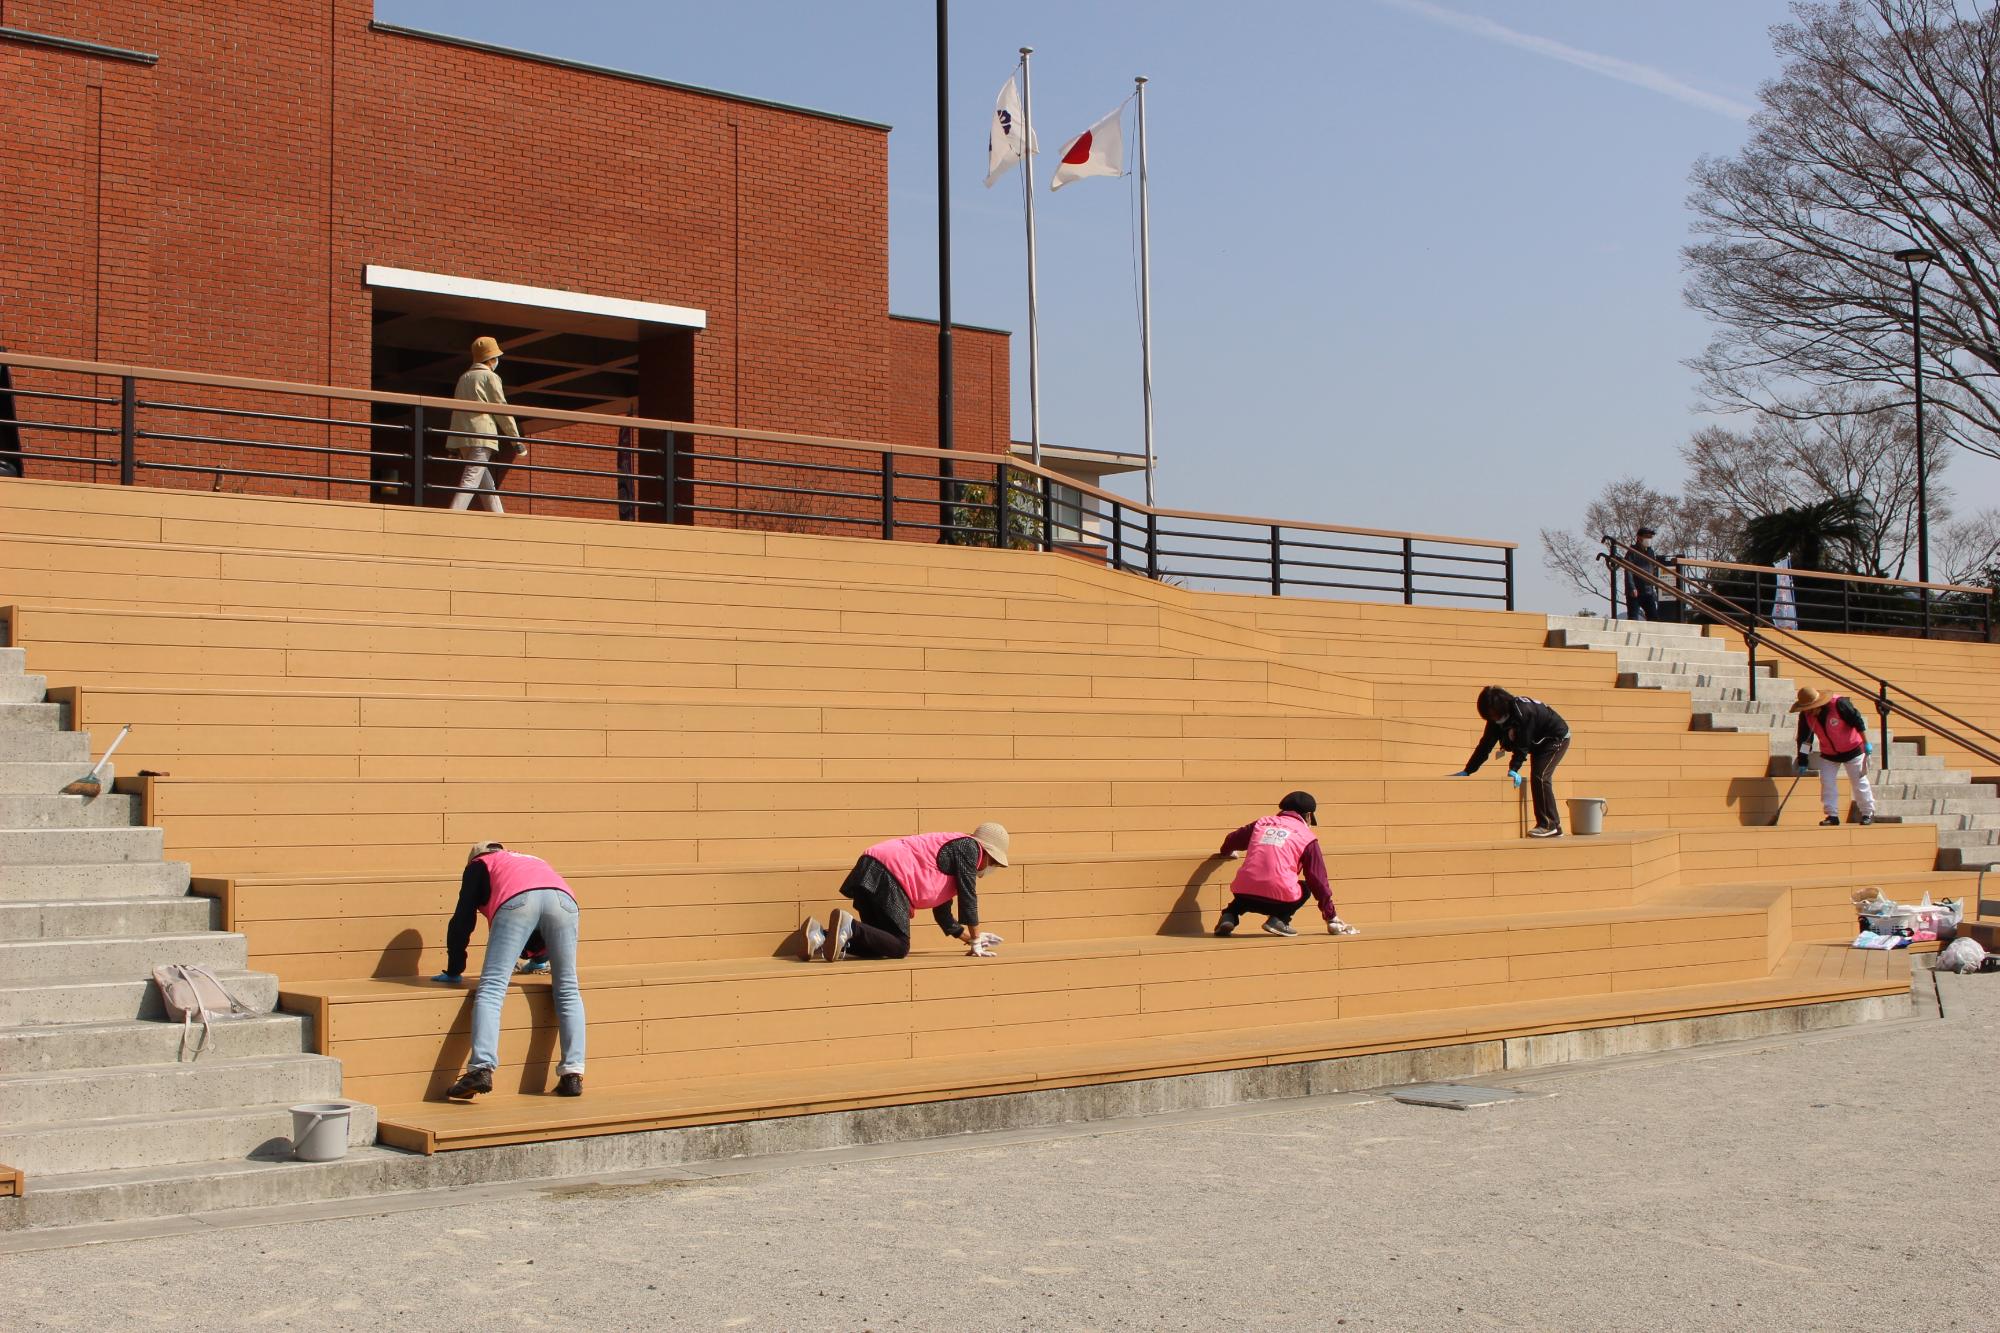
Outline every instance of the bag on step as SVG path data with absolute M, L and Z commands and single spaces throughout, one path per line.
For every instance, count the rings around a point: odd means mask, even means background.
M 191 1040 L 195 1059 L 208 1048 L 214 1020 L 255 1016 L 259 1011 L 233 994 L 208 968 L 194 965 L 164 964 L 153 969 L 153 979 L 160 992 L 169 1019 L 183 1022 L 179 1059 L 188 1060 Z M 194 1024 L 198 1021 L 202 1027 L 199 1039 L 194 1040 Z

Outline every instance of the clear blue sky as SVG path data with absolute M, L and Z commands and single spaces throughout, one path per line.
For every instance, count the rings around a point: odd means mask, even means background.
M 1520 540 L 1525 608 L 1576 609 L 1541 572 L 1538 528 L 1572 525 L 1603 482 L 1626 472 L 1678 489 L 1677 445 L 1704 422 L 1684 359 L 1701 350 L 1708 326 L 1680 302 L 1688 168 L 1699 154 L 1734 152 L 1746 132 L 1741 113 L 1776 68 L 1766 29 L 1788 16 L 1783 0 L 1685 0 L 1647 5 L 1586 0 L 1249 0 L 1237 6 L 1182 0 L 965 4 L 951 12 L 955 318 L 1015 331 L 1015 437 L 1027 436 L 1026 307 L 1020 192 L 1013 178 L 984 189 L 986 118 L 1022 44 L 1035 47 L 1034 108 L 1045 185 L 1057 147 L 1128 95 L 1133 74 L 1147 74 L 1159 498 L 1176 506 Z M 933 5 L 914 0 L 668 2 L 663 0 L 376 1 L 382 19 L 891 123 L 891 306 L 897 313 L 936 315 L 936 163 Z M 1141 440 L 1130 182 L 1099 178 L 1039 196 L 1044 440 L 1136 452 Z M 1962 511 L 2000 502 L 2000 465 L 1962 454 L 1951 472 Z

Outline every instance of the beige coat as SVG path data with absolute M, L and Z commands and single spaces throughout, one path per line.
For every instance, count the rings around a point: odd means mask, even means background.
M 453 411 L 451 431 L 467 433 L 448 436 L 448 447 L 456 453 L 477 447 L 498 449 L 501 443 L 497 435 L 520 436 L 518 425 L 513 416 L 503 413 Z M 494 370 L 476 362 L 459 377 L 453 397 L 460 400 L 470 400 L 505 406 L 507 402 L 500 378 Z

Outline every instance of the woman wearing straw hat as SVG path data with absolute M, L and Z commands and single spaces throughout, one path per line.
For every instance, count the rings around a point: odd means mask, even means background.
M 1820 779 L 1824 815 L 1822 827 L 1838 826 L 1841 822 L 1838 805 L 1839 775 L 1843 768 L 1848 773 L 1861 825 L 1871 825 L 1876 807 L 1866 767 L 1874 746 L 1867 738 L 1865 720 L 1848 698 L 1811 688 L 1801 688 L 1791 711 L 1799 715 L 1797 730 L 1797 766 L 1802 772 L 1807 765 L 1810 747 L 1816 740 L 1818 748 L 1817 767 Z
M 466 462 L 451 509 L 467 510 L 476 496 L 484 507 L 495 514 L 505 513 L 489 464 L 502 436 L 516 437 L 510 444 L 510 453 L 520 453 L 518 422 L 509 414 L 458 410 L 454 412 L 447 448 Z M 482 335 L 473 342 L 471 353 L 473 364 L 460 376 L 453 395 L 457 399 L 505 406 L 507 401 L 496 368 L 502 352 L 496 338 Z
M 1000 939 L 978 929 L 977 881 L 996 867 L 1008 867 L 1009 832 L 998 823 L 984 822 L 969 835 L 953 832 L 921 834 L 884 841 L 869 848 L 858 860 L 841 887 L 841 894 L 853 903 L 854 911 L 836 910 L 827 929 L 810 917 L 803 925 L 803 956 L 807 959 L 903 959 L 910 952 L 912 913 L 927 907 L 946 936 L 964 942 L 983 955 Z M 954 917 L 954 900 L 964 921 Z

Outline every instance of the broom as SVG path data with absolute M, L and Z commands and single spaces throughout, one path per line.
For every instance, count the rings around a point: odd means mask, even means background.
M 1777 826 L 1782 816 L 1783 810 L 1805 774 L 1801 772 L 1796 774 L 1770 821 L 1770 826 Z
M 61 789 L 61 794 L 81 796 L 94 799 L 101 793 L 102 787 L 99 775 L 110 762 L 115 751 L 131 730 L 131 724 L 126 724 L 95 766 L 90 772 Z

